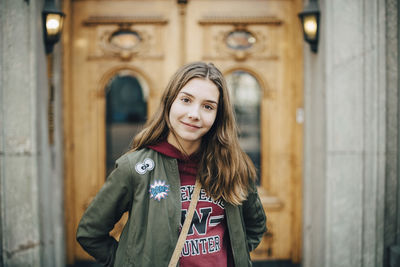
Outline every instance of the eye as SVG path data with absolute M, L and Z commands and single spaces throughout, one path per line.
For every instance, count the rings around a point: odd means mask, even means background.
M 214 106 L 207 104 L 205 104 L 204 107 L 205 109 L 210 110 L 214 110 L 215 109 Z
M 191 100 L 187 97 L 183 97 L 182 96 L 181 101 L 185 103 L 189 103 L 190 101 Z

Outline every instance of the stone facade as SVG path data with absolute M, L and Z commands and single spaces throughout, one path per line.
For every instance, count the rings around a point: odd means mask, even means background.
M 398 46 L 397 17 L 398 9 L 396 1 L 367 0 L 369 1 L 320 1 L 321 17 L 321 36 L 318 54 L 312 54 L 305 48 L 305 103 L 306 121 L 305 125 L 304 220 L 304 266 L 388 266 L 389 255 L 388 248 L 394 244 L 398 230 L 398 214 L 396 201 L 399 197 L 398 188 L 398 120 Z
M 49 145 L 48 126 L 48 85 L 46 61 L 42 33 L 42 19 L 41 14 L 44 2 L 40 0 L 5 0 L 0 3 L 0 130 L 0 181 L 1 263 L 5 266 L 65 266 L 63 231 L 63 181 L 61 164 L 61 140 L 60 127 L 62 122 L 60 114 L 61 108 L 56 111 L 55 144 Z M 59 105 L 60 83 L 56 81 L 56 98 Z

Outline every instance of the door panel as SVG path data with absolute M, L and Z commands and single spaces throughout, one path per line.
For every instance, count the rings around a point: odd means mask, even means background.
M 302 125 L 296 122 L 296 110 L 302 107 L 301 44 L 301 30 L 297 17 L 301 4 L 301 0 L 251 0 L 247 2 L 231 0 L 190 0 L 186 5 L 170 0 L 151 1 L 147 0 L 94 1 L 68 0 L 63 2 L 67 12 L 65 51 L 65 81 L 66 201 L 68 263 L 90 258 L 75 241 L 75 231 L 80 218 L 89 203 L 103 184 L 106 177 L 106 125 L 106 88 L 111 78 L 120 73 L 130 73 L 146 86 L 148 117 L 155 111 L 163 90 L 174 71 L 183 63 L 200 60 L 212 62 L 227 76 L 238 71 L 248 73 L 256 79 L 259 85 L 260 161 L 259 192 L 267 215 L 269 232 L 265 235 L 261 244 L 252 254 L 253 260 L 290 259 L 298 263 L 301 253 L 301 205 Z M 115 233 L 117 235 L 121 228 L 121 223 Z

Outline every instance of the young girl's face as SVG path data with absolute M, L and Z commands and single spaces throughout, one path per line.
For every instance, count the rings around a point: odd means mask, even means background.
M 209 131 L 213 124 L 217 115 L 219 95 L 219 91 L 216 85 L 208 79 L 193 78 L 180 90 L 170 109 L 169 118 L 171 127 L 175 134 L 175 136 L 170 132 L 168 136 L 168 142 L 177 147 L 179 147 L 176 141 L 186 149 L 193 152 L 193 151 L 197 150 L 201 143 L 201 138 Z

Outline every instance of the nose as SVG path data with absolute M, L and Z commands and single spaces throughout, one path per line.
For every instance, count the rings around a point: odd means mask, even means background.
M 190 119 L 197 120 L 199 119 L 199 107 L 195 106 L 194 106 L 189 110 L 187 115 Z

